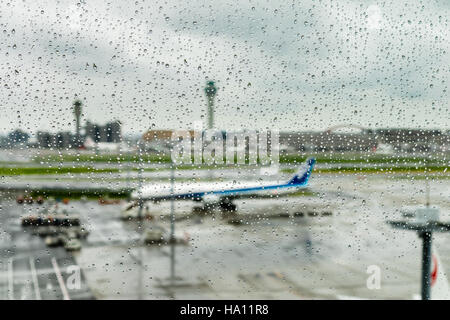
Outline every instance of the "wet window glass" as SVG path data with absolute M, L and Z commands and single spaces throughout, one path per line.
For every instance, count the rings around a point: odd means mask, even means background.
M 0 1 L 0 214 L 0 299 L 450 299 L 448 276 L 450 269 L 450 186 L 449 173 L 450 137 L 449 97 L 450 7 L 447 1 L 237 1 L 23 1 Z

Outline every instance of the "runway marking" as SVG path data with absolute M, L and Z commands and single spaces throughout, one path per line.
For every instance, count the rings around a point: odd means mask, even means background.
M 290 280 L 286 279 L 286 276 L 281 273 L 277 271 L 273 271 L 275 272 L 269 273 L 269 277 L 271 275 L 283 283 L 283 285 L 288 286 L 288 292 L 290 292 L 302 298 L 303 299 L 305 299 L 304 295 L 296 287 Z
M 70 296 L 69 295 L 66 287 L 60 270 L 56 260 L 55 257 L 52 257 L 51 261 L 55 271 L 56 276 L 62 292 L 63 294 L 64 300 L 70 300 Z
M 35 295 L 35 296 L 37 300 L 41 300 L 41 298 L 38 281 L 37 276 L 37 274 L 34 261 L 32 257 L 30 257 L 29 260 L 30 261 L 31 273 L 34 287 Z
M 10 258 L 8 261 L 8 296 L 10 300 L 14 300 L 14 289 L 13 280 L 14 282 L 13 275 L 13 258 Z

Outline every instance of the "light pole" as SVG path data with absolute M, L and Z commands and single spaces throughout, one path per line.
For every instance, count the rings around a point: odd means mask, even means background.
M 207 98 L 208 114 L 208 129 L 212 129 L 214 125 L 214 99 L 216 95 L 217 91 L 214 81 L 207 81 L 207 83 L 205 89 L 205 93 Z
M 170 254 L 171 260 L 171 284 L 173 285 L 175 281 L 175 222 L 174 201 L 174 170 L 175 170 L 174 166 L 174 162 L 172 159 L 171 164 L 171 173 L 170 177 L 171 185 L 171 196 L 170 217 L 170 236 L 171 250 Z
M 139 160 L 138 158 L 139 163 L 138 168 L 138 196 L 139 200 L 138 217 L 138 232 L 141 238 L 144 230 L 143 227 L 143 210 L 144 202 L 142 198 L 143 179 L 142 174 L 143 169 L 142 162 L 142 146 L 138 144 L 138 154 Z M 140 266 L 139 264 L 138 287 L 138 299 L 142 301 L 143 295 L 142 291 L 143 257 L 143 250 L 142 245 L 139 249 L 139 258 Z
M 138 158 L 139 163 L 138 168 L 138 196 L 139 200 L 138 217 L 140 224 L 142 224 L 142 214 L 144 203 L 142 197 L 143 178 L 142 175 L 143 168 L 142 163 L 142 154 L 141 150 L 142 146 L 138 144 L 138 154 L 139 160 Z
M 78 149 L 81 145 L 80 132 L 80 119 L 82 111 L 82 104 L 81 100 L 77 99 L 73 102 L 73 111 L 75 116 L 76 124 L 76 146 Z

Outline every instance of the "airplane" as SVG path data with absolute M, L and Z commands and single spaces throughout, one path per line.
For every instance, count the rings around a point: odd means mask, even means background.
M 156 202 L 167 200 L 190 200 L 203 203 L 209 206 L 217 204 L 222 210 L 231 211 L 236 211 L 236 205 L 232 202 L 234 199 L 249 198 L 276 197 L 296 192 L 300 189 L 307 187 L 308 183 L 310 177 L 316 161 L 316 158 L 308 158 L 304 164 L 294 176 L 286 182 L 282 183 L 272 182 L 272 183 L 257 181 L 247 181 L 239 182 L 235 181 L 211 182 L 198 182 L 192 181 L 174 184 L 174 189 L 172 192 L 170 184 L 156 185 L 158 184 L 152 184 L 144 186 L 140 189 L 135 191 L 131 194 L 132 202 L 124 208 L 124 212 L 137 207 L 142 207 L 144 203 L 149 201 Z

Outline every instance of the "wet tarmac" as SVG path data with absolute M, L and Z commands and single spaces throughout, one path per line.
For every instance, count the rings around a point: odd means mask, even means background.
M 37 211 L 37 204 L 20 206 L 11 200 L 3 200 L 1 204 L 0 226 L 1 230 L 0 293 L 2 299 L 91 299 L 295 299 L 411 299 L 420 292 L 420 240 L 414 232 L 393 229 L 385 222 L 390 219 L 400 219 L 400 207 L 425 204 L 425 180 L 401 179 L 389 176 L 325 175 L 313 175 L 309 195 L 276 199 L 244 200 L 236 201 L 238 209 L 235 215 L 225 215 L 217 210 L 201 213 L 194 213 L 192 202 L 182 201 L 175 204 L 176 223 L 175 228 L 177 237 L 184 240 L 177 244 L 145 245 L 143 241 L 146 229 L 160 227 L 168 232 L 170 225 L 170 203 L 149 204 L 149 210 L 153 218 L 142 222 L 121 220 L 121 205 L 101 205 L 94 201 L 73 201 L 66 205 L 67 211 L 80 214 L 82 222 L 90 231 L 79 252 L 70 253 L 63 248 L 47 248 L 43 240 L 20 226 L 20 217 Z M 450 180 L 438 179 L 430 182 L 431 203 L 440 207 L 442 219 L 450 221 Z M 436 234 L 434 240 L 446 272 L 450 274 L 450 243 L 447 234 Z M 369 266 L 380 267 L 381 284 L 379 289 L 369 289 L 367 283 Z M 71 266 L 80 266 L 81 282 L 77 289 L 70 286 Z M 173 265 L 176 275 L 170 277 Z M 171 260 L 172 247 L 176 255 Z

